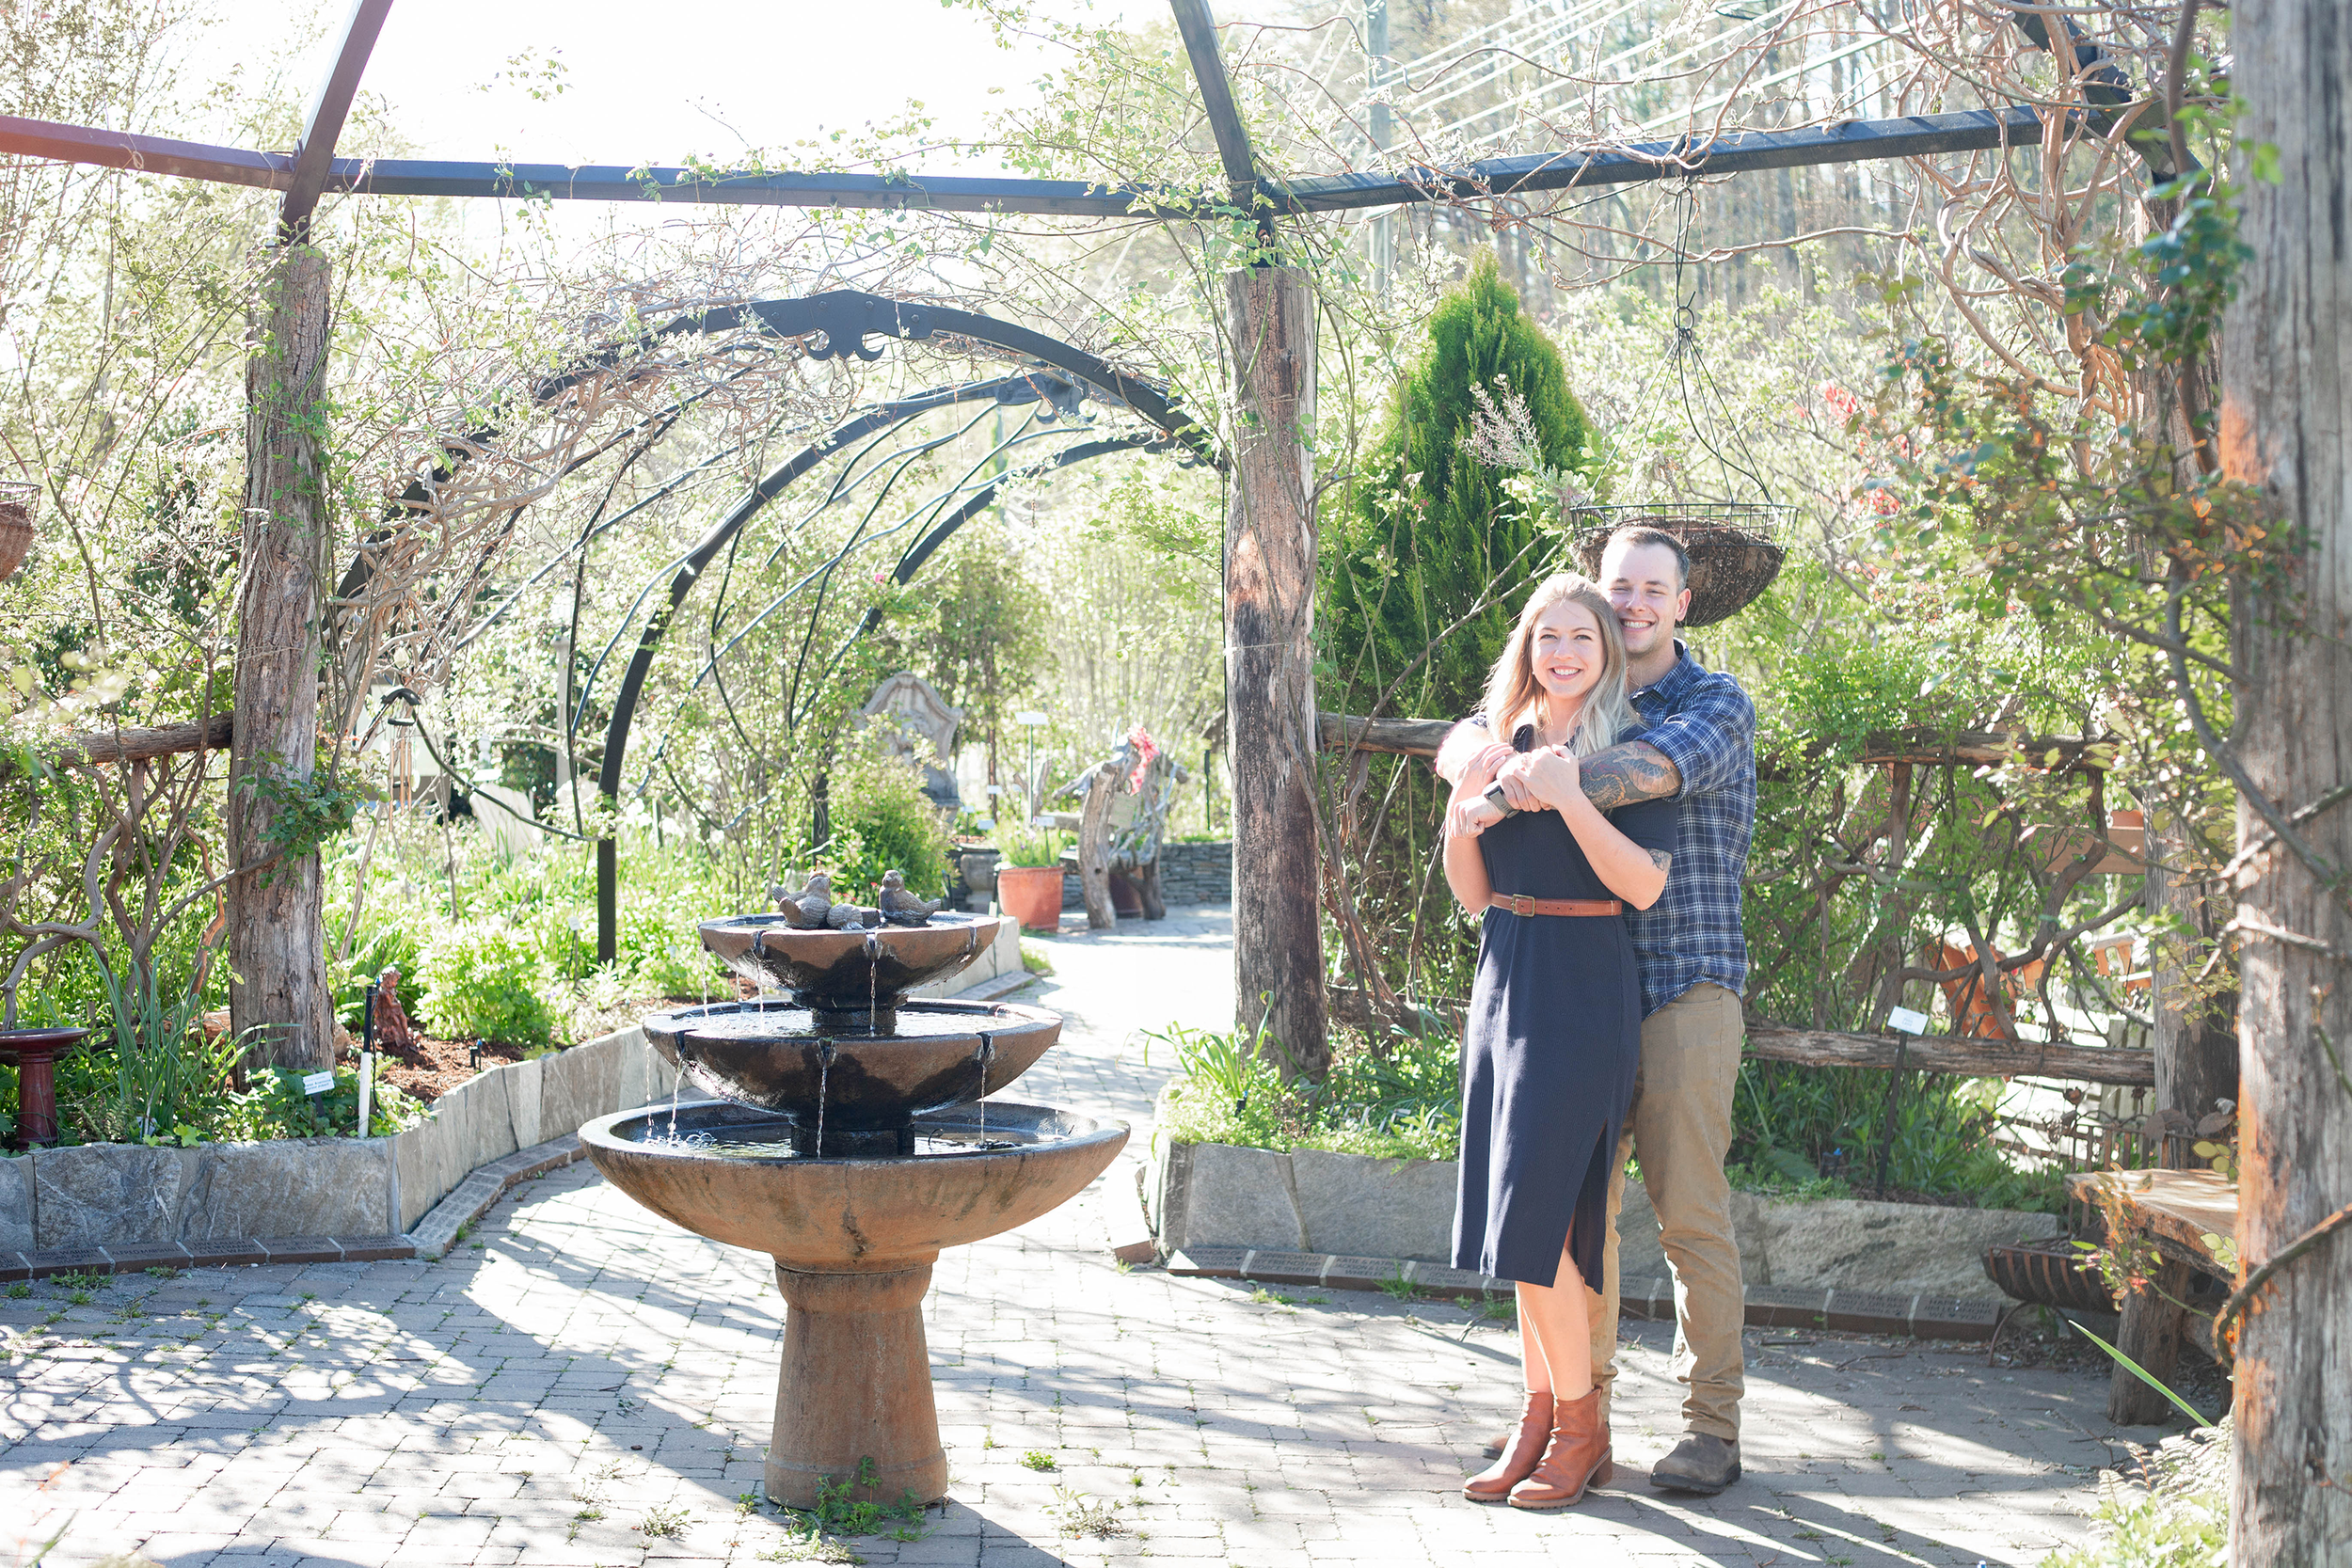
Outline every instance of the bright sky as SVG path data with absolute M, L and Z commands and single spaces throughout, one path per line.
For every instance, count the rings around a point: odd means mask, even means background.
M 748 145 L 780 149 L 825 131 L 893 118 L 916 99 L 948 135 L 977 135 L 988 109 L 1031 97 L 1037 78 L 1062 63 L 1058 53 L 1025 42 L 1000 49 L 974 12 L 932 0 L 794 0 L 754 6 L 724 0 L 663 0 L 622 6 L 610 0 L 396 0 L 370 62 L 361 89 L 389 98 L 397 122 L 424 156 L 580 163 L 675 163 L 688 153 L 724 155 Z M 307 20 L 326 36 L 295 74 L 307 101 L 347 11 L 346 0 L 222 0 L 221 17 L 190 62 L 200 78 L 235 52 Z M 1164 8 L 1139 0 L 1061 0 L 1061 14 L 1111 22 L 1128 11 L 1157 16 Z M 564 65 L 562 94 L 535 101 L 526 90 L 550 55 Z

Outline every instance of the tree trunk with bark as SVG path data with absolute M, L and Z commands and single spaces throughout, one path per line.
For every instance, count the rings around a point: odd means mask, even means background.
M 2192 1123 L 2217 1111 L 2217 1101 L 2238 1098 L 2238 1050 L 2233 1012 L 2225 994 L 2213 995 L 2209 982 L 2201 989 L 2196 979 L 2223 923 L 2202 891 L 2208 870 L 2193 863 L 2190 839 L 2170 814 L 2153 808 L 2149 812 L 2147 892 L 2150 913 L 2185 926 L 2194 938 L 2156 941 L 2151 958 L 2153 1041 L 2156 1064 L 2155 1107 L 2181 1111 Z
M 246 474 L 239 592 L 229 817 L 230 851 L 239 866 L 256 866 L 230 880 L 228 898 L 231 1028 L 241 1035 L 259 1028 L 247 1052 L 247 1064 L 320 1070 L 333 1062 L 333 1020 L 324 960 L 323 892 L 317 856 L 269 858 L 284 806 L 272 798 L 272 783 L 310 780 L 315 758 L 326 548 L 332 534 L 322 478 L 326 375 L 330 336 L 330 268 L 325 258 L 310 247 L 289 246 L 278 252 L 263 282 L 261 318 L 247 368 Z
M 1263 266 L 1232 271 L 1226 280 L 1241 419 L 1235 438 L 1225 557 L 1227 693 L 1233 798 L 1233 931 L 1238 1025 L 1253 1031 L 1263 1019 L 1298 1069 L 1320 1080 L 1329 1064 L 1319 914 L 1320 864 L 1313 798 L 1316 714 L 1311 648 L 1317 546 L 1310 455 L 1304 438 L 1313 428 L 1316 347 L 1313 299 L 1303 272 Z
M 2225 473 L 2261 487 L 2278 547 L 2301 546 L 2283 583 L 2249 594 L 2249 615 L 2237 630 L 2246 673 L 2237 697 L 2241 757 L 2270 812 L 2240 799 L 2241 851 L 2271 837 L 2275 816 L 2303 812 L 2352 779 L 2352 19 L 2336 0 L 2242 0 L 2233 8 L 2233 90 L 2249 106 L 2236 130 L 2240 148 L 2276 147 L 2277 179 L 2245 182 L 2242 232 L 2253 254 L 2225 324 L 2220 441 Z M 2239 887 L 2241 1092 L 2240 1258 L 2257 1269 L 2352 1199 L 2352 1093 L 2329 1055 L 2352 1064 L 2352 926 L 2343 868 L 2352 864 L 2352 802 L 2338 800 L 2291 829 L 2326 865 L 2318 873 L 2285 843 L 2254 852 Z M 2236 1356 L 2231 1560 L 2243 1564 L 2352 1561 L 2352 1229 L 2340 1229 L 2280 1269 L 2248 1310 Z

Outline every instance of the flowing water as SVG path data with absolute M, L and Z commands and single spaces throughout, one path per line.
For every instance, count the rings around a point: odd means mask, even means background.
M 820 1073 L 818 1104 L 816 1148 L 822 1150 L 826 1103 L 829 1085 L 830 1068 L 838 1053 L 831 1040 L 819 1040 L 818 1047 Z
M 718 1132 L 654 1132 L 636 1140 L 644 1145 L 723 1159 L 774 1161 L 810 1158 L 795 1150 L 792 1125 L 782 1120 L 728 1127 Z M 1001 1129 L 993 1138 L 973 1131 L 917 1132 L 914 1158 L 957 1157 L 1041 1144 L 1051 1140 L 1038 1132 Z M 874 1159 L 909 1157 L 882 1155 L 863 1157 Z
M 987 1142 L 986 1119 L 987 1116 L 987 1078 L 988 1067 L 996 1053 L 989 1032 L 983 1031 L 978 1033 L 978 1043 L 976 1053 L 978 1073 L 977 1101 L 979 1121 L 978 1133 L 984 1148 Z

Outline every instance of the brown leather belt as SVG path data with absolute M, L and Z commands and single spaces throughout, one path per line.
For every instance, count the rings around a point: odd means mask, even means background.
M 1537 898 L 1527 895 L 1489 894 L 1489 907 L 1502 909 L 1521 916 L 1535 915 L 1572 917 L 1613 917 L 1622 913 L 1622 904 L 1616 900 L 1571 900 Z

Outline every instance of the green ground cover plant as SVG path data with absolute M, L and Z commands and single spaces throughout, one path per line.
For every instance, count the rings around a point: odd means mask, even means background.
M 1729 1174 L 1736 1188 L 1798 1199 L 1872 1196 L 1881 1148 L 1889 1148 L 1886 1188 L 1892 1194 L 1972 1200 L 1975 1206 L 2060 1212 L 2066 1201 L 2062 1179 L 2057 1172 L 2021 1170 L 1991 1142 L 1999 1082 L 1921 1074 L 1906 1084 L 1896 1103 L 1891 1147 L 1885 1139 L 1889 1074 L 1863 1069 L 1813 1069 L 1750 1060 L 1740 1069 Z M 1146 1035 L 1147 1044 L 1173 1052 L 1178 1072 L 1167 1087 L 1160 1126 L 1167 1138 L 1285 1151 L 1302 1148 L 1404 1159 L 1454 1160 L 1460 1151 L 1458 1037 L 1438 1026 L 1378 1037 L 1344 1030 L 1336 1037 L 1333 1069 L 1322 1084 L 1282 1077 L 1279 1042 L 1175 1024 Z
M 1173 1024 L 1145 1037 L 1173 1052 L 1179 1071 L 1167 1091 L 1160 1129 L 1174 1142 L 1213 1142 L 1286 1151 L 1306 1148 L 1392 1158 L 1452 1160 L 1459 1147 L 1458 1049 L 1454 1039 L 1438 1034 L 1396 1034 L 1381 1037 L 1343 1031 L 1335 1039 L 1332 1071 L 1321 1085 L 1300 1078 L 1286 1083 L 1277 1066 L 1279 1042 L 1238 1033 L 1223 1033 Z

